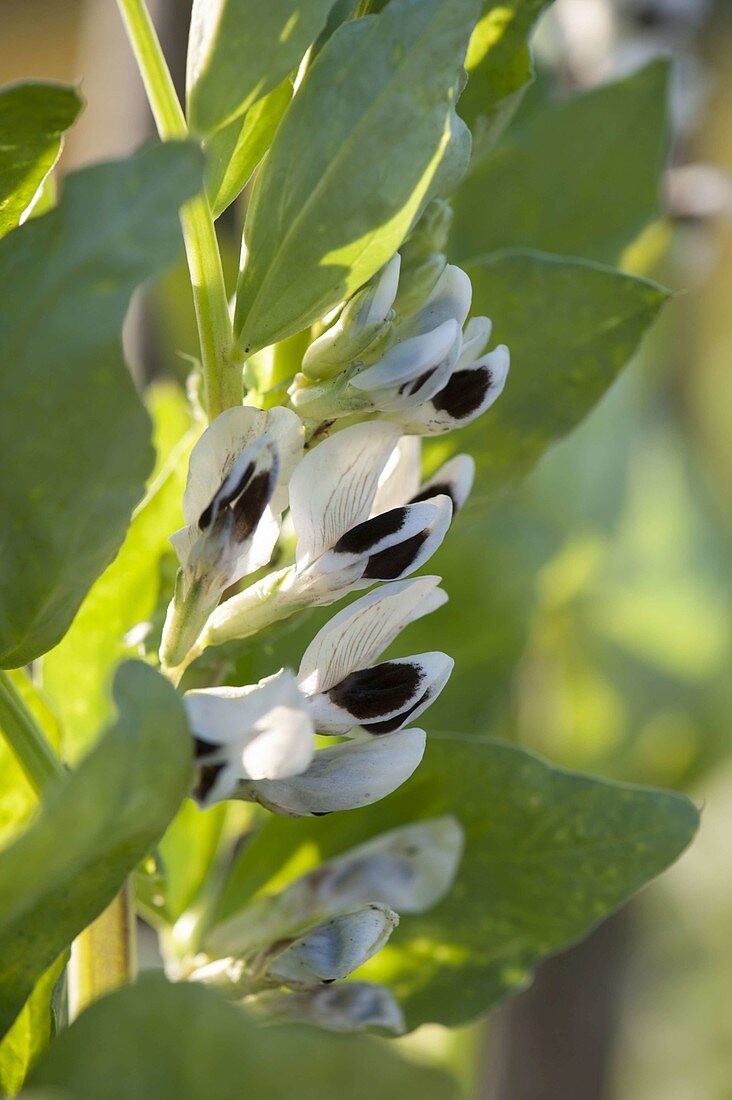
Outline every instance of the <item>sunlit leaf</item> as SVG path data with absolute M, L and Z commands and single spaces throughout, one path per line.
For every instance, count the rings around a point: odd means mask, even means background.
M 187 93 L 189 122 L 196 132 L 209 134 L 241 115 L 277 85 L 295 68 L 323 26 L 333 0 L 230 0 L 194 0 L 188 54 Z
M 245 351 L 253 351 L 303 329 L 366 281 L 386 262 L 405 236 L 426 195 L 450 137 L 445 121 L 453 104 L 458 71 L 476 11 L 476 0 L 392 0 L 380 15 L 344 23 L 334 33 L 312 65 L 283 120 L 259 172 L 250 203 L 245 230 L 247 256 L 237 291 L 236 328 Z
M 205 146 L 207 158 L 206 187 L 214 217 L 218 217 L 239 195 L 272 142 L 275 132 L 292 97 L 292 82 L 287 77 L 283 82 L 252 106 L 242 118 L 237 118 L 216 133 Z
M 468 84 L 461 101 L 461 114 L 473 132 L 477 152 L 483 152 L 494 142 L 510 119 L 524 91 L 533 78 L 532 60 L 528 41 L 539 14 L 549 6 L 551 0 L 486 0 L 483 14 L 471 37 L 466 62 Z
M 63 973 L 68 954 L 64 953 L 38 980 L 32 992 L 12 1026 L 0 1043 L 0 1089 L 3 1095 L 14 1095 L 20 1089 L 31 1066 L 35 1063 L 55 1031 L 53 999 L 56 986 Z
M 59 156 L 64 133 L 75 121 L 82 107 L 81 97 L 75 89 L 57 84 L 36 82 L 15 85 L 0 91 L 0 237 L 17 225 L 30 205 Z

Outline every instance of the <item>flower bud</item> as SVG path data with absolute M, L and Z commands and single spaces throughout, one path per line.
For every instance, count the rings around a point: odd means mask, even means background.
M 246 1000 L 245 1007 L 259 1018 L 272 1022 L 287 1023 L 308 1023 L 330 1031 L 347 1033 L 361 1031 L 370 1027 L 381 1028 L 399 1036 L 406 1028 L 402 1011 L 390 991 L 383 986 L 362 982 L 346 982 L 299 992 L 279 990 L 266 991 Z

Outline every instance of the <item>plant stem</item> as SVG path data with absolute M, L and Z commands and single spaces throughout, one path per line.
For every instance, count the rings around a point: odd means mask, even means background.
M 198 328 L 207 411 L 210 421 L 226 408 L 242 404 L 242 369 L 232 359 L 232 328 L 219 248 L 210 207 L 203 191 L 183 206 L 180 215 L 191 281 Z M 164 140 L 187 140 L 189 132 L 157 35 L 143 0 L 117 0 L 118 4 L 143 82 L 160 137 Z
M 72 946 L 68 975 L 69 989 L 69 1017 L 72 1022 L 89 1004 L 135 979 L 136 973 L 136 930 L 132 887 L 129 881 L 112 903 L 77 937 Z
M 8 672 L 0 670 L 0 726 L 24 773 L 38 795 L 52 782 L 65 776 L 65 771 L 39 723 L 29 708 Z

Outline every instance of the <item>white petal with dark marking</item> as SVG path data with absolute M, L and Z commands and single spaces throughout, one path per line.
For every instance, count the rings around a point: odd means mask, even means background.
M 297 533 L 297 567 L 302 570 L 335 544 L 348 530 L 361 522 L 369 515 L 381 473 L 399 438 L 399 432 L 394 426 L 381 423 L 365 423 L 344 429 L 327 439 L 306 455 L 295 470 L 290 483 L 290 500 L 293 524 Z

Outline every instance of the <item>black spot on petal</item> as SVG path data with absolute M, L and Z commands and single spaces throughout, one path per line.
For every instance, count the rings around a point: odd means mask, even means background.
M 403 725 L 416 710 L 425 703 L 430 696 L 429 688 L 414 704 L 405 711 L 386 720 L 367 723 L 362 723 L 364 729 L 370 733 L 375 735 L 379 735 L 393 732 Z
M 234 518 L 234 537 L 239 542 L 243 542 L 252 532 L 260 521 L 270 499 L 274 488 L 272 470 L 264 470 L 255 476 L 232 504 L 232 511 Z
M 198 521 L 199 530 L 206 530 L 211 524 L 214 514 L 218 514 L 232 502 L 245 488 L 254 470 L 254 463 L 250 462 L 237 480 L 224 494 L 223 490 L 229 475 L 224 480 L 208 505 L 201 514 Z
M 370 668 L 354 671 L 327 692 L 328 696 L 334 704 L 346 710 L 359 722 L 370 720 L 404 707 L 411 701 L 423 678 L 423 672 L 420 666 L 407 663 L 386 662 Z
M 192 792 L 193 797 L 200 801 L 204 800 L 215 784 L 224 766 L 221 762 L 220 764 L 205 765 L 199 768 L 198 780 Z
M 194 749 L 194 757 L 196 761 L 203 759 L 219 751 L 219 746 L 203 740 L 193 735 Z
M 334 547 L 335 552 L 358 554 L 366 552 L 384 538 L 397 533 L 405 524 L 408 514 L 406 507 L 401 507 L 390 510 L 358 524 L 345 533 L 337 542 Z
M 364 578 L 376 580 L 391 580 L 396 579 L 413 564 L 422 546 L 428 537 L 428 530 L 422 530 L 413 536 L 395 545 L 378 552 L 369 557 L 368 562 L 363 574 Z
M 431 399 L 436 410 L 445 412 L 452 418 L 458 420 L 465 419 L 478 409 L 483 401 L 492 381 L 492 373 L 486 366 L 474 369 L 458 371 L 453 374 L 444 388 Z
M 410 396 L 417 392 L 418 389 L 427 382 L 434 373 L 436 368 L 430 368 L 418 377 L 402 384 L 399 388 L 398 392 L 401 396 L 405 394 Z
M 411 504 L 430 500 L 439 495 L 446 495 L 451 499 L 454 511 L 458 511 L 458 504 L 453 485 L 447 481 L 443 483 L 436 483 L 428 487 L 423 489 L 412 498 L 409 502 Z

